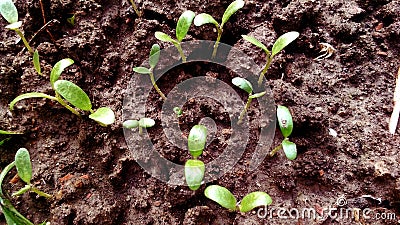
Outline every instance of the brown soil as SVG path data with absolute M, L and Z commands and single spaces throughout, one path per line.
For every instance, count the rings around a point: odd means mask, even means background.
M 256 210 L 245 214 L 230 212 L 204 197 L 205 184 L 196 193 L 183 186 L 170 186 L 146 173 L 135 160 L 134 153 L 128 149 L 122 127 L 124 94 L 133 75 L 132 68 L 147 60 L 149 50 L 154 43 L 159 43 L 154 37 L 155 30 L 173 34 L 177 19 L 184 10 L 190 9 L 197 13 L 207 12 L 219 19 L 231 1 L 142 1 L 138 5 L 145 15 L 138 19 L 128 1 L 43 1 L 47 20 L 55 19 L 59 22 L 47 28 L 55 38 L 54 43 L 45 31 L 38 34 L 31 44 L 40 51 L 45 77 L 38 76 L 33 69 L 30 55 L 16 40 L 16 33 L 2 29 L 0 41 L 1 91 L 0 101 L 1 129 L 24 131 L 23 135 L 13 137 L 0 148 L 0 168 L 12 162 L 15 153 L 21 146 L 29 149 L 33 162 L 35 184 L 43 190 L 56 196 L 48 201 L 29 193 L 13 200 L 16 208 L 36 224 L 46 220 L 54 224 L 288 224 L 397 224 L 400 219 L 400 146 L 399 131 L 393 136 L 388 133 L 388 121 L 392 108 L 392 100 L 400 50 L 400 2 L 393 0 L 340 0 L 246 1 L 245 7 L 232 17 L 226 25 L 222 41 L 243 51 L 261 66 L 264 62 L 264 53 L 242 40 L 241 34 L 251 34 L 270 46 L 278 36 L 288 31 L 299 31 L 300 37 L 281 54 L 277 55 L 267 77 L 276 104 L 291 108 L 295 127 L 291 139 L 298 146 L 298 159 L 289 162 L 281 151 L 274 158 L 266 158 L 256 170 L 249 171 L 246 160 L 257 144 L 259 135 L 255 126 L 251 127 L 250 139 L 243 157 L 231 170 L 219 179 L 207 184 L 218 184 L 229 188 L 239 200 L 250 191 L 266 191 L 273 199 L 273 208 L 314 208 L 320 213 L 322 208 L 337 207 L 337 200 L 343 197 L 348 203 L 341 208 L 371 209 L 371 215 L 391 216 L 396 215 L 396 219 L 355 218 L 283 219 L 274 214 L 273 218 L 258 218 Z M 110 106 L 116 113 L 116 123 L 106 128 L 100 126 L 86 117 L 80 119 L 58 104 L 45 99 L 32 99 L 19 102 L 12 113 L 7 110 L 9 102 L 20 94 L 33 91 L 53 94 L 47 78 L 52 66 L 59 60 L 68 57 L 76 61 L 62 76 L 78 85 L 88 93 L 95 107 Z M 201 98 L 187 102 L 183 108 L 185 113 L 179 120 L 182 135 L 187 136 L 190 128 L 206 116 L 215 121 L 214 139 L 207 148 L 216 149 L 201 157 L 207 163 L 222 153 L 229 137 L 230 120 L 226 110 L 216 101 Z M 206 75 L 228 83 L 236 75 L 223 67 L 207 64 L 188 64 L 171 71 L 157 82 L 166 94 L 185 79 Z M 160 114 L 162 101 L 153 90 L 149 98 L 147 115 L 152 115 L 156 121 L 156 126 L 147 130 L 152 140 L 163 157 L 182 165 L 188 157 L 187 153 L 172 144 L 163 133 Z M 17 0 L 16 4 L 28 39 L 44 25 L 39 2 Z M 186 40 L 213 40 L 217 37 L 210 26 L 204 26 L 196 30 L 193 25 Z M 313 59 L 319 55 L 319 43 L 329 43 L 337 50 L 332 57 L 319 61 Z M 24 184 L 10 185 L 11 174 L 2 187 L 10 193 Z M 76 12 L 76 23 L 73 27 L 65 20 Z M 250 117 L 258 115 L 256 101 L 249 112 Z M 282 138 L 277 129 L 273 145 L 278 145 Z M 329 127 L 338 133 L 337 137 L 329 135 Z M 235 89 L 244 101 L 246 96 L 239 89 Z M 5 27 L 6 21 L 0 18 L 0 27 Z M 0 223 L 6 223 L 1 214 Z M 163 48 L 170 45 L 160 43 Z

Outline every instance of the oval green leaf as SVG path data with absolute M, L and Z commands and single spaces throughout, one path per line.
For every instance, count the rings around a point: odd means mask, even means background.
M 12 196 L 15 197 L 13 196 L 18 196 L 23 194 L 30 190 L 31 189 L 31 185 L 28 184 L 26 185 L 19 190 L 13 193 Z
M 253 88 L 250 82 L 243 78 L 239 77 L 236 77 L 232 79 L 232 83 L 236 86 L 247 92 L 250 96 L 251 92 L 252 94 Z
M 247 41 L 260 48 L 263 50 L 268 54 L 269 54 L 269 51 L 265 45 L 255 38 L 251 36 L 246 35 L 242 35 L 242 38 Z
M 149 62 L 150 68 L 155 68 L 155 67 L 157 64 L 159 60 L 160 54 L 160 46 L 157 44 L 153 44 L 151 50 L 150 49 Z
M 176 32 L 176 36 L 178 41 L 181 42 L 185 37 L 192 23 L 195 16 L 195 13 L 192 11 L 188 10 L 183 13 L 182 14 L 179 19 L 177 23 Z
M 199 160 L 188 160 L 185 164 L 185 176 L 186 182 L 191 190 L 196 190 L 201 186 L 201 182 L 203 181 L 205 170 L 205 166 L 203 162 Z
M 224 13 L 222 19 L 221 28 L 222 28 L 224 24 L 228 21 L 231 16 L 240 9 L 243 8 L 243 7 L 245 3 L 243 0 L 237 0 L 233 2 L 232 2 L 227 8 Z
M 20 148 L 17 152 L 15 156 L 15 163 L 18 174 L 18 175 L 25 183 L 30 184 L 30 183 L 32 176 L 32 167 L 30 157 L 28 150 L 24 148 Z
M 279 126 L 283 136 L 286 138 L 291 135 L 293 128 L 293 122 L 291 114 L 288 108 L 284 106 L 278 106 L 277 109 L 277 117 Z
M 197 26 L 202 26 L 202 25 L 210 23 L 215 25 L 215 26 L 219 27 L 219 25 L 217 21 L 210 15 L 205 13 L 201 13 L 196 16 L 194 20 L 194 24 Z
M 266 91 L 258 93 L 257 93 L 249 96 L 250 99 L 253 99 L 261 97 L 265 95 L 266 93 Z
M 166 42 L 176 43 L 176 41 L 171 37 L 167 34 L 162 32 L 157 31 L 156 33 L 155 31 L 155 36 L 158 40 Z
M 61 74 L 64 70 L 67 67 L 73 64 L 74 62 L 72 59 L 68 58 L 67 58 L 59 61 L 54 65 L 51 71 L 50 78 L 50 82 L 53 88 L 54 88 L 54 84 L 59 78 Z
M 283 140 L 282 142 L 282 146 L 285 154 L 286 156 L 289 160 L 293 160 L 296 159 L 297 155 L 297 149 L 296 144 L 287 140 Z
M 11 102 L 10 103 L 10 107 L 9 105 L 10 110 L 13 110 L 15 104 L 19 101 L 30 98 L 47 98 L 52 100 L 56 100 L 56 98 L 52 96 L 46 94 L 34 92 L 30 92 L 32 93 L 26 93 L 18 96 Z
M 201 155 L 204 149 L 206 143 L 207 133 L 207 129 L 205 126 L 201 125 L 194 125 L 190 131 L 188 138 L 188 149 L 191 155 L 195 158 L 196 158 Z
M 149 118 L 141 118 L 139 121 L 139 126 L 142 127 L 146 128 L 153 127 L 155 125 L 155 121 L 153 119 Z
M 35 70 L 36 70 L 39 75 L 42 75 L 41 70 L 39 58 L 39 54 L 37 48 L 34 52 L 33 58 L 33 62 Z
M 284 48 L 292 42 L 297 38 L 298 38 L 299 34 L 298 32 L 292 31 L 293 32 L 289 32 L 282 35 L 277 39 L 272 48 L 272 52 L 271 57 L 272 57 L 278 53 Z
M 7 20 L 9 24 L 14 24 L 12 23 L 18 22 L 18 13 L 17 9 L 12 0 L 0 0 L 0 14 Z
M 139 126 L 139 122 L 136 120 L 127 120 L 123 122 L 123 127 L 129 129 L 137 128 Z
M 253 192 L 248 194 L 242 199 L 242 200 L 239 206 L 239 210 L 242 212 L 248 212 L 257 207 L 269 205 L 272 203 L 272 199 L 267 193 L 263 192 Z
M 224 187 L 217 185 L 211 185 L 206 188 L 204 192 L 205 196 L 221 205 L 223 207 L 231 210 L 235 210 L 236 208 L 236 203 L 237 203 L 236 199 L 230 191 Z
M 115 115 L 112 109 L 111 109 L 107 107 L 102 107 L 96 110 L 97 111 L 88 116 L 90 117 L 89 118 L 94 120 L 100 124 L 104 126 L 110 125 L 111 124 L 115 122 Z
M 150 74 L 151 72 L 148 68 L 142 67 L 137 67 L 133 68 L 133 71 L 140 74 Z
M 92 106 L 91 102 L 88 96 L 80 87 L 69 81 L 63 80 L 57 80 L 54 84 L 54 88 L 57 93 L 58 93 L 71 104 L 76 107 L 82 110 L 86 111 L 90 111 L 92 107 Z

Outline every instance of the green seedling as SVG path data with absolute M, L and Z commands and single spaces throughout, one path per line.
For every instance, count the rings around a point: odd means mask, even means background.
M 266 94 L 266 91 L 254 94 L 252 94 L 253 90 L 253 88 L 250 82 L 247 80 L 243 78 L 239 77 L 236 77 L 232 79 L 232 83 L 236 86 L 247 92 L 249 94 L 247 102 L 239 117 L 237 124 L 241 124 L 244 116 L 250 106 L 253 99 L 261 97 Z
M 91 102 L 88 96 L 80 87 L 73 83 L 69 81 L 65 80 L 59 80 L 59 78 L 64 69 L 74 63 L 73 59 L 66 58 L 68 59 L 63 59 L 56 63 L 53 68 L 50 75 L 50 82 L 51 86 L 55 92 L 55 96 L 51 96 L 43 93 L 34 92 L 28 93 L 23 94 L 15 98 L 10 104 L 10 110 L 13 110 L 15 104 L 19 101 L 30 98 L 45 98 L 56 101 L 72 112 L 80 117 L 80 113 L 76 109 L 72 107 L 73 106 L 77 108 L 81 110 L 90 112 L 89 118 L 99 123 L 100 125 L 105 126 L 112 124 L 115 120 L 115 116 L 113 111 L 109 107 L 104 107 L 100 108 L 96 111 L 93 110 Z
M 67 18 L 67 22 L 72 26 L 76 25 L 75 24 L 76 14 L 73 14 L 71 17 Z
M 10 135 L 23 134 L 19 132 L 15 132 L 0 130 L 0 135 Z M 0 140 L 0 146 L 1 146 L 7 141 L 12 138 L 6 138 L 2 140 Z
M 142 67 L 137 67 L 133 68 L 133 71 L 140 74 L 148 74 L 150 77 L 152 84 L 156 91 L 157 91 L 164 101 L 166 100 L 166 97 L 165 96 L 159 88 L 156 83 L 154 77 L 153 71 L 159 60 L 160 54 L 160 47 L 158 44 L 154 44 L 151 49 L 149 58 L 149 62 L 150 68 Z
M 123 127 L 129 129 L 139 128 L 139 134 L 141 135 L 143 132 L 143 130 L 141 129 L 146 128 L 152 127 L 155 125 L 155 121 L 153 119 L 149 118 L 142 118 L 138 121 L 139 120 L 127 120 L 124 122 L 123 123 Z
M 182 109 L 179 107 L 174 107 L 173 110 L 174 112 L 178 117 L 182 115 L 183 113 Z
M 278 106 L 277 111 L 277 117 L 279 126 L 284 139 L 281 144 L 274 148 L 270 153 L 271 157 L 275 155 L 282 147 L 286 156 L 289 160 L 293 160 L 296 159 L 297 155 L 297 148 L 295 143 L 289 141 L 289 136 L 291 135 L 293 128 L 293 120 L 290 112 L 288 108 L 284 106 Z
M 217 185 L 211 185 L 206 188 L 204 192 L 205 196 L 210 199 L 216 202 L 225 208 L 233 211 L 248 212 L 252 210 L 257 207 L 264 206 L 272 204 L 272 199 L 267 193 L 263 192 L 253 192 L 248 194 L 242 199 L 240 203 L 238 203 L 235 197 L 229 190 L 224 187 Z
M 30 190 L 33 191 L 39 195 L 47 198 L 52 196 L 41 191 L 34 187 L 31 183 L 32 171 L 32 167 L 30 159 L 29 153 L 26 149 L 22 148 L 17 151 L 15 157 L 15 161 L 6 166 L 0 174 L 0 205 L 4 216 L 8 225 L 35 225 L 15 209 L 10 200 L 6 197 L 7 195 L 3 192 L 2 188 L 2 184 L 5 178 L 8 173 L 14 166 L 17 168 L 18 176 L 25 182 L 29 185 L 29 188 L 26 186 L 20 190 L 16 192 L 16 193 L 21 192 L 20 194 Z M 14 192 L 13 196 L 17 195 L 16 194 Z
M 191 130 L 188 137 L 188 148 L 189 152 L 193 158 L 188 160 L 185 164 L 185 176 L 186 182 L 191 190 L 196 190 L 200 187 L 204 177 L 205 170 L 205 166 L 203 162 L 197 159 L 202 153 L 205 147 L 207 135 L 207 128 L 202 125 L 195 125 Z
M 186 61 L 186 57 L 183 52 L 181 45 L 182 40 L 185 38 L 195 16 L 195 12 L 188 10 L 183 13 L 180 17 L 177 23 L 176 30 L 176 40 L 174 39 L 170 36 L 162 32 L 155 32 L 155 36 L 158 40 L 172 43 L 177 49 L 182 59 L 182 62 L 185 63 Z
M 258 40 L 252 36 L 242 35 L 243 39 L 262 49 L 266 54 L 266 64 L 263 70 L 261 71 L 258 82 L 258 85 L 261 85 L 263 78 L 270 67 L 274 56 L 278 53 L 284 48 L 296 39 L 298 38 L 299 34 L 298 32 L 293 31 L 284 34 L 279 37 L 274 43 L 271 51 L 268 50 L 267 47 Z
M 12 0 L 0 0 L 0 13 L 9 24 L 9 25 L 6 26 L 6 28 L 14 31 L 18 34 L 29 52 L 33 54 L 34 52 L 30 46 L 28 42 L 19 28 L 22 26 L 22 21 L 18 21 L 18 12 Z
M 201 26 L 205 24 L 213 24 L 216 26 L 218 34 L 217 39 L 214 45 L 213 53 L 212 54 L 212 58 L 215 58 L 220 40 L 222 36 L 224 26 L 232 15 L 244 6 L 245 2 L 242 0 L 236 0 L 230 4 L 225 11 L 222 18 L 221 24 L 218 23 L 211 15 L 204 13 L 202 13 L 196 16 L 194 20 L 194 24 L 197 26 Z
M 40 61 L 39 56 L 39 54 L 37 50 L 35 50 L 33 56 L 33 64 L 35 69 L 39 75 L 43 75 L 41 71 Z
M 131 3 L 134 10 L 138 17 L 141 17 L 142 14 L 139 10 L 137 6 L 134 1 L 135 0 L 130 0 Z

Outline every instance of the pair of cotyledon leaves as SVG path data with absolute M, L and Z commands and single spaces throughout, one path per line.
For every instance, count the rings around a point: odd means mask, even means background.
M 188 185 L 191 190 L 196 190 L 199 188 L 204 177 L 205 170 L 205 166 L 203 162 L 197 159 L 202 153 L 205 147 L 207 135 L 207 128 L 202 125 L 195 125 L 190 131 L 188 138 L 188 149 L 190 153 L 194 159 L 188 160 L 185 164 L 185 175 L 186 181 Z

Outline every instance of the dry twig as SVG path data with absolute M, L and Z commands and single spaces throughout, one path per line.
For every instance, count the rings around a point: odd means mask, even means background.
M 393 97 L 394 106 L 393 110 L 389 123 L 389 132 L 394 135 L 395 133 L 398 122 L 400 111 L 400 67 L 396 78 L 396 85 L 394 93 L 394 99 Z

